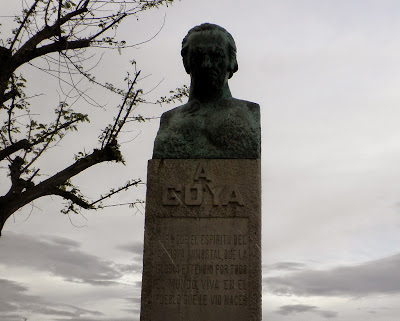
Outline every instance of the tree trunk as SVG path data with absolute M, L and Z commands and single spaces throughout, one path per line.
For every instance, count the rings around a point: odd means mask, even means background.
M 1 233 L 7 219 L 14 213 L 25 205 L 29 203 L 23 198 L 18 195 L 8 195 L 0 197 L 0 236 L 1 238 Z

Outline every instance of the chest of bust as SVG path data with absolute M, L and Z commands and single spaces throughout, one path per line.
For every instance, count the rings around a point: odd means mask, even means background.
M 250 108 L 254 105 L 258 107 L 258 105 L 233 99 L 221 101 L 213 105 L 202 105 L 198 103 L 190 103 L 169 112 L 156 138 L 154 155 L 161 158 L 257 158 L 260 150 L 259 127 L 259 109 Z
M 223 157 L 227 154 L 234 154 L 234 152 L 241 149 L 245 146 L 251 144 L 251 140 L 254 139 L 254 133 L 255 129 L 252 121 L 249 116 L 241 106 L 226 106 L 215 106 L 215 108 L 205 108 L 200 111 L 191 113 L 187 112 L 180 113 L 171 120 L 170 129 L 179 136 L 178 141 L 184 141 L 184 145 L 178 148 L 191 150 L 192 153 L 203 155 L 215 155 L 215 157 Z

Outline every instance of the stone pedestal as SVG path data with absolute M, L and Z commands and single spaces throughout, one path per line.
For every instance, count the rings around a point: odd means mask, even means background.
M 260 159 L 154 159 L 149 161 L 148 168 L 142 291 L 141 302 L 141 321 L 261 321 L 261 200 Z

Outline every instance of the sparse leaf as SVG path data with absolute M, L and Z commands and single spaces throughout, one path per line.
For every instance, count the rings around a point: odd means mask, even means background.
M 9 171 L 0 181 L 10 180 L 10 190 L 0 197 L 0 233 L 6 220 L 16 211 L 39 197 L 58 194 L 68 202 L 63 214 L 79 213 L 81 209 L 95 209 L 107 207 L 99 201 L 89 202 L 78 186 L 72 185 L 71 178 L 92 166 L 105 162 L 125 163 L 118 141 L 128 123 L 132 120 L 142 122 L 148 119 L 140 115 L 132 116 L 133 111 L 139 103 L 145 102 L 142 89 L 138 87 L 138 74 L 135 60 L 130 61 L 134 70 L 126 76 L 126 88 L 121 88 L 110 81 L 101 83 L 95 76 L 92 55 L 98 53 L 98 47 L 117 49 L 121 56 L 123 48 L 135 45 L 119 38 L 118 27 L 122 21 L 130 17 L 137 18 L 142 11 L 171 4 L 173 0 L 126 1 L 123 5 L 118 1 L 92 2 L 67 0 L 60 1 L 41 0 L 29 2 L 22 2 L 21 14 L 14 16 L 17 27 L 10 32 L 11 36 L 0 41 L 0 145 L 0 160 Z M 87 93 L 86 88 L 81 84 L 85 82 L 90 85 L 95 84 L 123 98 L 121 105 L 117 106 L 115 116 L 99 135 L 99 147 L 89 146 L 68 154 L 62 154 L 63 158 L 70 161 L 70 165 L 61 169 L 55 174 L 45 168 L 50 162 L 45 156 L 61 143 L 66 136 L 80 140 L 80 136 L 75 133 L 89 122 L 89 116 L 81 111 L 86 111 L 89 104 L 97 107 L 106 108 Z M 59 101 L 42 100 L 38 109 L 35 98 L 42 93 L 32 94 L 32 82 L 46 84 L 41 78 L 48 75 L 54 77 L 55 83 L 59 84 Z M 140 184 L 140 180 L 131 180 L 119 188 L 112 188 L 99 199 L 104 200 L 133 186 Z M 28 66 L 43 73 L 37 77 L 35 73 L 30 74 L 29 81 L 16 71 L 27 70 Z M 47 111 L 39 114 L 43 109 Z

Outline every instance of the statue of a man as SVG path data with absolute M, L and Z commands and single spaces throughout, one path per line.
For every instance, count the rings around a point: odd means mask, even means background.
M 183 40 L 181 53 L 186 72 L 190 74 L 191 82 L 188 103 L 164 113 L 161 118 L 160 127 L 154 145 L 153 158 L 157 159 L 178 158 L 182 159 L 205 158 L 260 158 L 261 147 L 260 122 L 260 109 L 258 104 L 233 98 L 227 82 L 238 69 L 236 57 L 236 45 L 231 35 L 224 28 L 213 24 L 205 23 L 191 29 Z

